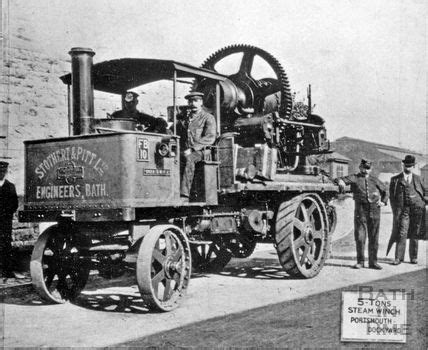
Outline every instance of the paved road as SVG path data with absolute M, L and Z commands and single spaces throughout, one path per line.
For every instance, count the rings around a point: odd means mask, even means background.
M 417 288 L 425 287 L 426 276 L 424 270 L 426 266 L 425 243 L 421 244 L 419 265 L 403 264 L 393 267 L 384 256 L 391 226 L 391 215 L 387 210 L 383 213 L 380 252 L 380 261 L 384 268 L 381 272 L 369 269 L 355 270 L 351 268 L 354 262 L 354 247 L 352 235 L 347 235 L 335 241 L 331 257 L 317 278 L 306 280 L 290 279 L 278 264 L 276 253 L 271 247 L 260 246 L 250 259 L 234 260 L 220 273 L 193 276 L 187 298 L 180 308 L 169 313 L 150 313 L 143 307 L 133 275 L 107 282 L 95 276 L 77 301 L 61 305 L 45 305 L 32 293 L 6 297 L 2 306 L 1 320 L 4 347 L 29 346 L 35 347 L 82 346 L 106 346 L 135 341 L 134 346 L 141 344 L 150 345 L 144 339 L 160 341 L 164 345 L 180 343 L 174 330 L 223 319 L 210 333 L 214 343 L 207 341 L 207 345 L 242 346 L 242 340 L 254 335 L 271 337 L 250 325 L 240 332 L 241 336 L 232 337 L 224 332 L 230 322 L 240 315 L 256 310 L 264 310 L 266 324 L 276 324 L 278 316 L 286 323 L 279 323 L 274 327 L 290 327 L 286 321 L 300 313 L 307 316 L 295 324 L 299 332 L 309 327 L 308 320 L 319 319 L 306 308 L 321 298 L 327 298 L 323 305 L 330 305 L 329 310 L 318 310 L 333 312 L 338 318 L 340 301 L 334 292 L 343 288 L 353 288 L 357 285 L 371 285 L 387 279 L 386 285 L 401 285 L 405 288 L 411 285 L 404 276 L 411 276 L 410 281 L 418 280 Z M 276 343 L 275 339 L 284 342 L 284 338 L 273 338 L 271 343 L 257 343 L 261 346 L 288 346 L 283 343 Z M 201 345 L 201 340 L 192 336 L 184 345 Z M 175 343 L 168 343 L 168 334 L 174 334 Z M 290 309 L 290 305 L 300 305 L 300 309 Z M 340 223 L 349 228 L 352 222 Z M 337 328 L 328 333 L 334 332 L 337 341 Z M 299 341 L 294 338 L 294 346 Z M 275 304 L 285 306 L 276 308 Z

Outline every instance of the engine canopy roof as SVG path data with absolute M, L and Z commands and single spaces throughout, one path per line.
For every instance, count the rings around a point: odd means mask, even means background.
M 224 81 L 228 77 L 214 71 L 170 60 L 149 59 L 135 58 L 122 58 L 101 62 L 93 65 L 92 70 L 92 77 L 95 90 L 117 94 L 121 94 L 130 89 L 146 84 L 165 79 L 171 80 L 175 70 L 177 73 L 177 78 L 193 78 L 200 77 L 220 81 Z M 60 77 L 64 84 L 71 85 L 71 73 Z

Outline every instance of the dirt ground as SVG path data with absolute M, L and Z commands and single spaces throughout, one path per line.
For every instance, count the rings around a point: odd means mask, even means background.
M 313 348 L 362 347 L 400 348 L 417 349 L 426 348 L 426 308 L 425 304 L 426 286 L 426 242 L 421 242 L 418 265 L 404 263 L 399 266 L 391 265 L 393 255 L 385 256 L 386 246 L 391 227 L 392 214 L 385 209 L 382 215 L 379 255 L 379 261 L 384 269 L 380 271 L 369 269 L 356 270 L 351 267 L 355 262 L 355 249 L 353 235 L 349 232 L 350 222 L 341 222 L 342 228 L 335 235 L 331 256 L 318 276 L 307 280 L 290 278 L 281 268 L 274 248 L 270 245 L 259 245 L 251 257 L 244 259 L 234 259 L 218 274 L 193 274 L 186 298 L 178 309 L 168 313 L 152 313 L 146 308 L 138 291 L 133 272 L 113 280 L 106 280 L 94 275 L 79 298 L 75 302 L 58 305 L 46 305 L 30 288 L 8 289 L 0 305 L 0 338 L 4 347 L 100 347 L 121 346 L 144 347 L 257 347 L 261 348 L 284 347 L 309 347 Z M 415 297 L 408 302 L 408 321 L 412 330 L 406 344 L 340 343 L 340 303 L 342 290 L 353 290 L 362 285 L 377 288 L 400 288 L 413 289 Z M 339 219 L 346 220 L 353 216 L 342 214 Z M 345 235 L 342 229 L 349 229 Z
M 375 290 L 407 287 L 416 291 L 414 298 L 408 301 L 408 309 L 410 332 L 405 345 L 400 344 L 340 342 L 340 303 L 342 291 L 354 291 L 358 290 L 358 285 L 337 289 L 309 297 L 268 306 L 192 324 L 116 345 L 131 347 L 192 347 L 196 348 L 209 347 L 241 347 L 270 349 L 276 347 L 299 348 L 347 348 L 364 347 L 377 348 L 400 349 L 404 347 L 408 349 L 426 349 L 426 324 L 427 307 L 425 303 L 426 283 L 426 269 L 375 281 L 369 283 Z

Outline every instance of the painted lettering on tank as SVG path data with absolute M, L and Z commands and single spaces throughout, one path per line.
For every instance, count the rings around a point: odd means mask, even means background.
M 85 184 L 85 196 L 86 198 L 103 197 L 107 196 L 106 188 L 106 184 L 104 183 L 98 183 L 96 184 Z
M 69 147 L 60 148 L 50 153 L 35 167 L 34 172 L 39 179 L 43 179 L 51 171 L 57 168 L 57 165 L 64 166 L 64 162 L 69 165 L 71 161 L 74 164 L 82 164 L 82 166 L 86 166 L 93 169 L 98 174 L 101 176 L 105 173 L 108 168 L 108 165 L 101 156 L 87 149 L 80 146 L 67 146 Z
M 147 139 L 143 138 L 138 138 L 137 141 L 137 161 L 149 162 L 149 142 Z
M 78 198 L 82 199 L 87 198 L 97 198 L 108 197 L 107 188 L 107 183 L 96 183 L 92 184 L 86 183 L 82 185 L 58 185 L 40 186 L 36 186 L 36 196 L 35 196 L 37 200 L 52 199 L 69 199 Z

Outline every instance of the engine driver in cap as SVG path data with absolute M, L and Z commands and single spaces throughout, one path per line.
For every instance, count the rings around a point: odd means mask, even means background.
M 371 175 L 372 167 L 372 162 L 362 158 L 359 168 L 359 173 L 339 178 L 335 180 L 343 191 L 346 185 L 350 185 L 353 195 L 355 203 L 354 218 L 354 236 L 356 243 L 357 259 L 357 263 L 354 268 L 359 269 L 365 266 L 365 257 L 364 257 L 366 237 L 368 236 L 369 259 L 369 268 L 380 270 L 382 268 L 377 262 L 377 258 L 379 234 L 380 216 L 381 212 L 380 207 L 387 205 L 388 193 L 383 183 L 377 178 Z
M 184 169 L 182 169 L 182 177 L 180 189 L 181 196 L 185 201 L 189 198 L 191 186 L 193 181 L 195 169 L 195 164 L 203 160 L 205 151 L 210 152 L 204 148 L 213 144 L 216 137 L 216 122 L 214 116 L 206 111 L 203 106 L 203 98 L 204 94 L 200 92 L 192 92 L 185 96 L 188 101 L 188 113 L 177 120 L 177 133 L 180 137 L 180 148 L 182 151 L 181 164 Z
M 144 131 L 148 132 L 161 133 L 166 133 L 167 123 L 164 119 L 160 118 L 156 118 L 147 114 L 141 112 L 137 110 L 138 98 L 138 94 L 131 91 L 127 91 L 123 97 L 123 109 L 114 112 L 111 116 L 111 118 L 130 119 L 134 120 L 139 124 L 143 125 Z

